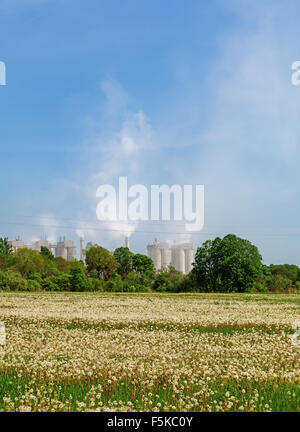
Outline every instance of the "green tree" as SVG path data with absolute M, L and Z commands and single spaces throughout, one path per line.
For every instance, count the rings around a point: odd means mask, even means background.
M 17 252 L 11 255 L 8 265 L 17 271 L 21 273 L 21 275 L 27 277 L 27 275 L 36 272 L 44 275 L 46 268 L 46 264 L 45 259 L 40 253 L 40 252 L 25 248 L 17 250 Z
M 71 268 L 70 273 L 71 277 L 70 282 L 71 290 L 74 291 L 89 291 L 90 289 L 90 283 L 88 278 L 83 269 L 78 266 L 76 267 Z
M 230 233 L 222 239 L 218 238 L 207 241 L 198 249 L 196 253 L 193 271 L 196 277 L 198 283 L 204 287 L 208 291 L 242 292 L 251 290 L 254 286 L 255 282 L 262 273 L 262 259 L 256 246 L 252 245 L 249 241 L 238 237 Z
M 192 272 L 195 276 L 195 278 L 200 287 L 203 287 L 204 291 L 211 291 L 215 292 L 220 282 L 220 268 L 222 257 L 220 254 L 220 247 L 222 240 L 218 237 L 213 240 L 208 240 L 204 242 L 202 246 L 197 249 L 194 262 L 194 266 Z
M 41 290 L 41 286 L 38 281 L 34 280 L 26 280 L 25 289 L 27 291 L 31 291 L 31 292 L 35 291 L 39 291 Z
M 271 264 L 269 267 L 272 275 L 281 275 L 281 276 L 291 280 L 294 284 L 298 279 L 299 275 L 299 271 L 300 269 L 295 265 L 290 265 L 286 264 L 282 265 L 275 265 Z
M 58 286 L 60 291 L 70 291 L 70 290 L 72 275 L 68 273 L 60 272 L 60 273 L 51 277 L 52 282 Z
M 121 278 L 125 278 L 132 269 L 133 267 L 133 260 L 134 254 L 126 247 L 120 247 L 115 250 L 113 255 L 115 259 L 118 264 L 118 268 L 117 269 L 118 273 L 123 277 Z
M 292 292 L 294 288 L 295 289 L 296 289 L 296 285 L 297 284 L 293 285 L 292 280 L 286 277 L 281 274 L 273 274 L 272 277 L 270 286 L 270 290 L 273 292 Z
M 41 246 L 41 252 L 40 252 L 45 258 L 50 260 L 54 260 L 54 256 L 52 252 L 46 247 L 45 246 Z
M 107 291 L 112 292 L 122 292 L 123 290 L 123 281 L 121 275 L 117 273 L 115 273 L 111 279 L 107 282 L 105 287 Z
M 6 290 L 9 291 L 24 291 L 26 288 L 26 282 L 25 278 L 22 277 L 20 273 L 10 269 L 9 269 L 5 271 L 0 271 L 0 289 Z
M 132 259 L 133 270 L 137 272 L 142 274 L 145 273 L 149 275 L 150 276 L 154 276 L 155 270 L 154 265 L 152 259 L 145 255 L 141 254 L 135 254 Z
M 54 262 L 56 266 L 57 269 L 62 272 L 66 272 L 66 273 L 70 271 L 70 261 L 68 261 L 63 258 L 59 256 L 54 258 Z
M 115 259 L 112 253 L 106 249 L 96 244 L 89 243 L 87 244 L 85 260 L 86 261 L 87 269 L 89 273 L 96 273 L 99 279 L 109 280 L 116 271 L 118 267 L 118 264 Z
M 8 238 L 0 238 L 0 254 L 7 255 L 11 254 L 13 251 L 13 250 L 8 240 Z

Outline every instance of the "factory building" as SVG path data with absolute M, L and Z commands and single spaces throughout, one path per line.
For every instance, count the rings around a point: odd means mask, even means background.
M 24 248 L 26 247 L 24 243 L 20 238 L 17 238 L 14 240 L 9 241 L 9 243 L 11 246 L 14 252 L 15 252 L 19 249 Z
M 55 256 L 55 245 L 50 243 L 48 240 L 44 239 L 40 239 L 31 244 L 31 245 L 25 247 L 32 249 L 33 250 L 40 251 L 41 249 L 41 247 L 47 247 Z
M 155 239 L 154 243 L 147 246 L 148 255 L 153 261 L 156 270 L 163 269 L 167 269 L 170 265 L 179 271 L 185 274 L 189 273 L 191 271 L 193 262 L 194 252 L 193 244 L 189 243 L 176 243 L 170 247 L 169 243 L 163 242 L 159 242 Z
M 36 241 L 31 244 L 27 245 L 19 238 L 16 239 L 9 242 L 12 247 L 14 252 L 15 252 L 19 249 L 23 248 L 27 248 L 33 250 L 40 251 L 42 246 L 46 247 L 52 252 L 55 257 L 61 257 L 67 260 L 72 260 L 70 259 L 76 258 L 77 250 L 75 245 L 73 241 L 60 238 L 57 244 L 52 243 L 45 239 L 41 239 Z
M 66 240 L 65 237 L 64 238 L 60 238 L 56 246 L 55 247 L 55 256 L 57 257 L 61 257 L 67 260 L 71 260 L 76 257 L 77 251 L 76 247 L 73 241 L 69 240 Z

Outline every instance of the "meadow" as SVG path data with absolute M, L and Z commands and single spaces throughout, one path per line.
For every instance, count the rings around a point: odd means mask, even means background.
M 0 293 L 0 319 L 6 326 L 6 346 L 0 346 L 0 411 L 214 411 L 300 411 L 300 346 L 293 345 L 291 338 L 293 324 L 300 319 L 300 295 L 294 294 L 123 294 L 101 293 L 19 293 Z

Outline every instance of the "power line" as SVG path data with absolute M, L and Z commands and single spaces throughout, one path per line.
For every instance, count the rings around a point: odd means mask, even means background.
M 150 220 L 130 221 L 104 221 L 92 219 L 79 219 L 60 217 L 60 215 L 57 219 L 64 221 L 70 221 L 76 223 L 88 223 L 107 224 L 107 223 L 120 225 L 121 224 L 127 224 L 134 225 L 143 224 L 160 225 L 158 226 L 169 224 L 171 221 L 158 221 L 158 222 Z M 225 225 L 211 225 L 205 224 L 206 228 L 224 228 L 245 229 L 243 228 L 252 229 L 261 229 L 265 228 L 280 229 L 299 229 L 300 231 L 300 226 L 291 226 L 279 225 L 275 226 L 265 225 Z M 55 216 L 50 216 L 22 215 L 20 214 L 16 217 L 35 219 L 50 220 L 56 218 Z M 182 222 L 172 220 L 171 222 L 177 225 L 182 224 Z
M 49 224 L 37 224 L 20 222 L 16 222 L 0 221 L 0 225 L 29 226 L 33 227 L 48 228 L 62 229 L 73 230 L 84 230 L 88 231 L 90 230 L 102 232 L 104 231 L 109 232 L 117 232 L 124 233 L 131 230 L 119 228 L 120 229 L 112 228 L 99 228 L 91 226 L 88 227 L 55 225 Z M 193 235 L 214 236 L 225 235 L 229 233 L 220 231 L 219 232 L 185 231 L 158 231 L 136 230 L 131 233 L 156 234 L 166 234 L 173 235 L 171 234 L 182 235 Z M 243 233 L 243 235 L 252 236 L 280 237 L 299 237 L 300 233 L 292 233 L 288 234 L 276 233 Z

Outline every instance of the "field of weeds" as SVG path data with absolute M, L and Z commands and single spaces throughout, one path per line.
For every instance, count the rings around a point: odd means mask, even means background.
M 6 325 L 6 346 L 0 346 L 0 411 L 291 411 L 300 411 L 300 347 L 291 342 L 292 325 L 300 319 L 300 295 L 193 294 L 181 295 L 134 294 L 50 293 L 0 293 L 0 320 Z

